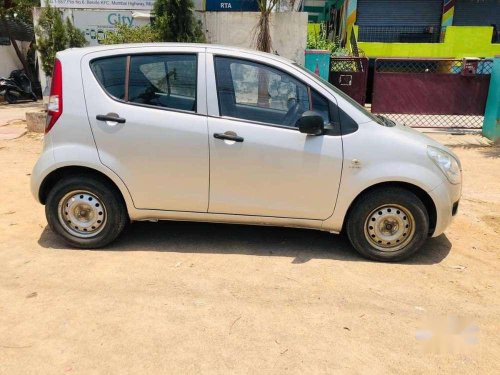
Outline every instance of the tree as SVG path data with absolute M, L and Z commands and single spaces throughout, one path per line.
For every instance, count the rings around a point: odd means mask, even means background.
M 42 10 L 36 30 L 36 32 L 38 39 L 37 47 L 40 53 L 42 68 L 47 76 L 51 76 L 55 57 L 57 52 L 65 49 L 67 44 L 67 37 L 61 14 L 57 8 L 52 8 L 46 0 L 46 6 Z
M 18 20 L 32 25 L 32 20 L 31 9 L 38 4 L 38 0 L 0 0 L 2 5 L 0 9 L 0 26 L 5 30 L 10 42 L 14 49 L 26 73 L 30 80 L 34 81 L 34 76 L 24 55 L 19 48 L 19 47 L 11 32 L 8 20 Z
M 51 77 L 55 57 L 57 52 L 72 47 L 81 47 L 85 45 L 86 41 L 82 32 L 75 28 L 68 18 L 65 23 L 59 10 L 50 6 L 47 0 L 45 6 L 42 10 L 37 27 L 35 31 L 38 38 L 37 47 L 40 53 L 42 64 L 42 68 L 46 75 Z
M 150 25 L 146 25 L 142 26 L 132 27 L 122 23 L 116 25 L 116 31 L 108 33 L 107 34 L 104 40 L 104 44 L 111 44 L 134 43 L 144 43 L 155 42 L 160 41 L 158 34 L 152 28 Z
M 257 26 L 257 35 L 256 46 L 257 50 L 269 53 L 272 51 L 272 43 L 269 24 L 270 14 L 279 2 L 279 0 L 258 0 L 259 9 L 261 14 Z M 259 70 L 258 81 L 258 104 L 261 106 L 267 107 L 269 102 L 269 96 L 268 92 L 269 78 L 266 71 L 262 70 Z
M 195 19 L 194 14 L 194 8 L 192 0 L 156 0 L 154 6 L 153 12 L 154 16 L 153 24 L 153 28 L 158 34 L 161 41 L 170 42 L 204 42 L 205 38 L 202 29 L 201 22 Z
M 75 27 L 69 18 L 67 18 L 65 27 L 67 36 L 68 43 L 68 47 L 70 48 L 77 47 L 81 47 L 87 44 L 87 42 L 84 35 L 82 31 Z
M 2 10 L 6 15 L 12 19 L 19 20 L 28 24 L 32 24 L 33 21 L 32 12 L 33 7 L 39 6 L 40 4 L 39 0 L 0 0 L 0 4 L 2 4 Z
M 270 32 L 269 21 L 271 13 L 280 1 L 278 0 L 258 0 L 259 9 L 261 14 L 257 26 L 257 37 L 256 46 L 257 50 L 270 53 L 272 50 L 272 42 Z

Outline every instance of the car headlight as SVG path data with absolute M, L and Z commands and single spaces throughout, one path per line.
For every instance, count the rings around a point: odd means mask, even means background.
M 427 153 L 429 157 L 441 170 L 447 178 L 452 184 L 457 184 L 461 183 L 461 170 L 460 165 L 457 159 L 447 152 L 441 149 L 431 146 L 427 146 Z

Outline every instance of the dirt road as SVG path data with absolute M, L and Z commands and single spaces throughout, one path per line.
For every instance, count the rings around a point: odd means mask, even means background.
M 29 192 L 29 174 L 42 145 L 41 136 L 28 133 L 20 139 L 0 142 L 0 374 L 223 373 L 421 373 L 426 372 L 491 374 L 500 373 L 499 299 L 500 249 L 500 149 L 462 141 L 460 137 L 441 137 L 452 145 L 464 164 L 464 187 L 459 214 L 445 235 L 429 240 L 422 251 L 409 261 L 401 264 L 386 264 L 367 261 L 359 257 L 342 237 L 316 231 L 192 223 L 136 223 L 112 246 L 105 250 L 85 251 L 69 248 L 47 228 L 43 207 L 35 203 Z

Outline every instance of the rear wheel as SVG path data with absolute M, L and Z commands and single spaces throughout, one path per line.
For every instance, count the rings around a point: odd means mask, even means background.
M 347 233 L 351 243 L 358 252 L 368 258 L 383 261 L 397 261 L 407 258 L 418 250 L 426 240 L 429 227 L 429 220 L 426 208 L 417 196 L 410 191 L 400 188 L 387 188 L 372 191 L 361 197 L 356 203 L 350 213 L 347 224 Z
M 57 183 L 48 195 L 45 209 L 48 222 L 52 230 L 61 236 L 72 246 L 83 248 L 97 248 L 105 246 L 118 237 L 128 221 L 128 217 L 125 206 L 118 192 L 103 181 L 81 177 L 70 177 Z

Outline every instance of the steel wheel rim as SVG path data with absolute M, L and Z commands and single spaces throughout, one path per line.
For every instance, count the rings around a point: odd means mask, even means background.
M 395 204 L 389 204 L 380 206 L 375 209 L 367 216 L 364 227 L 365 237 L 371 246 L 382 252 L 392 252 L 397 251 L 403 248 L 411 241 L 414 236 L 415 230 L 415 221 L 413 216 L 409 210 L 402 206 Z
M 59 201 L 58 210 L 58 219 L 64 229 L 72 235 L 81 238 L 85 238 L 94 237 L 104 229 L 107 218 L 105 206 L 97 196 L 87 191 L 73 191 L 68 193 Z

